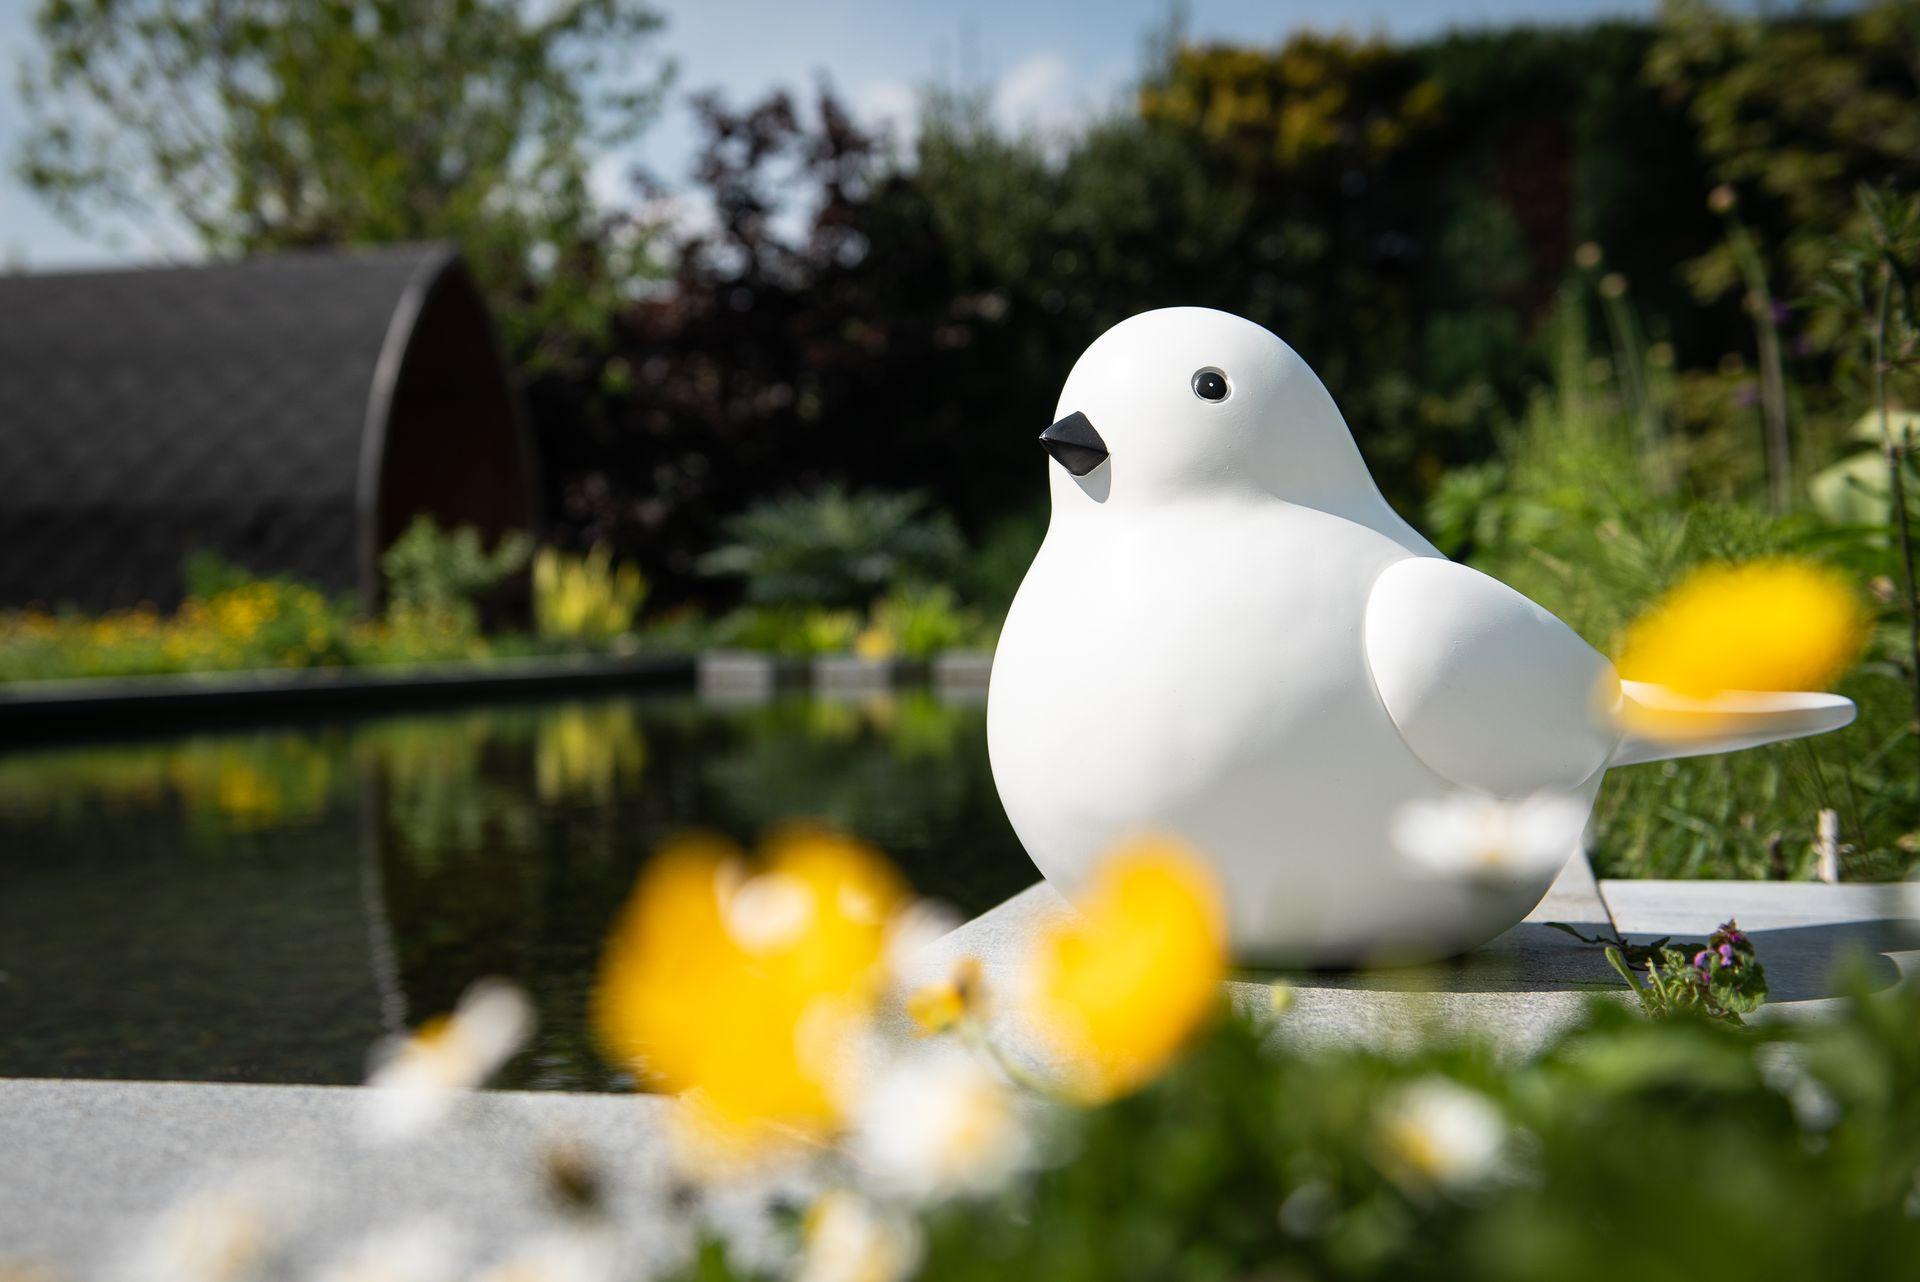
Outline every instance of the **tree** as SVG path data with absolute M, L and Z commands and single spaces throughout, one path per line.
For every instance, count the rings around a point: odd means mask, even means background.
M 1739 191 L 1743 217 L 1755 223 L 1763 239 L 1779 246 L 1789 292 L 1803 296 L 1816 288 L 1828 269 L 1833 236 L 1865 227 L 1854 196 L 1861 183 L 1884 185 L 1899 193 L 1920 189 L 1920 12 L 1909 0 L 1873 0 L 1835 12 L 1817 4 L 1802 4 L 1784 14 L 1755 16 L 1705 0 L 1664 0 L 1660 37 L 1647 66 L 1652 80 L 1687 105 L 1715 180 Z M 1687 265 L 1691 284 L 1704 300 L 1749 287 L 1731 237 Z
M 79 226 L 114 214 L 177 221 L 212 255 L 442 238 L 458 240 L 496 303 L 510 349 L 523 364 L 549 364 L 604 326 L 645 238 L 619 234 L 597 213 L 589 186 L 592 154 L 628 140 L 649 121 L 668 74 L 648 61 L 648 39 L 661 20 L 637 0 L 562 0 L 537 17 L 520 0 L 43 0 L 35 21 L 44 48 L 22 70 L 30 128 L 17 163 L 22 178 Z

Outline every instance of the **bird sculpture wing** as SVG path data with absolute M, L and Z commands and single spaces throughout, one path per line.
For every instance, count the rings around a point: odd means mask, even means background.
M 1850 699 L 1829 693 L 1782 691 L 1728 691 L 1699 699 L 1655 685 L 1623 679 L 1621 718 L 1626 730 L 1609 764 L 1622 765 L 1725 752 L 1824 733 L 1850 724 L 1858 712 Z
M 1611 664 L 1557 618 L 1505 584 L 1468 567 L 1437 557 L 1413 557 L 1389 565 L 1371 589 L 1364 625 L 1366 653 L 1379 696 L 1407 745 L 1429 768 L 1456 786 L 1507 797 L 1577 787 L 1609 762 L 1619 742 L 1620 682 Z
M 1380 698 L 1407 745 L 1428 767 L 1455 785 L 1506 797 L 1577 786 L 1600 768 L 1730 751 L 1832 731 L 1851 723 L 1857 711 L 1847 698 L 1827 693 L 1729 691 L 1701 699 L 1617 676 L 1611 664 L 1547 611 L 1495 579 L 1439 557 L 1418 557 L 1396 562 L 1383 572 L 1371 590 L 1364 628 L 1367 657 Z

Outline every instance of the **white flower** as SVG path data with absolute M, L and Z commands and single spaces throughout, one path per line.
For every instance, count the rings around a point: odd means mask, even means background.
M 258 1275 L 297 1229 L 307 1200 L 307 1188 L 281 1170 L 259 1169 L 187 1195 L 162 1213 L 126 1263 L 125 1276 L 138 1282 L 229 1282 Z
M 1438 800 L 1418 800 L 1405 804 L 1394 816 L 1390 832 L 1392 842 L 1407 859 L 1433 875 L 1479 880 L 1524 882 L 1557 871 L 1576 850 L 1585 824 L 1587 805 L 1575 798 L 1542 794 L 1513 802 L 1461 792 Z
M 891 1064 L 864 1094 L 858 1105 L 851 1151 L 866 1172 L 886 1191 L 919 1200 L 993 1191 L 1023 1167 L 1031 1157 L 1032 1143 L 1007 1087 L 978 1057 L 959 1047 L 944 1047 Z
M 521 1245 L 481 1272 L 474 1282 L 607 1282 L 614 1277 L 617 1263 L 614 1242 L 608 1232 L 582 1228 L 571 1228 L 544 1234 Z
M 921 1243 L 913 1222 L 885 1213 L 850 1192 L 837 1191 L 826 1194 L 814 1204 L 808 1215 L 803 1253 L 794 1282 L 895 1282 L 909 1275 L 919 1262 Z
M 385 1039 L 374 1048 L 363 1119 L 370 1139 L 397 1140 L 417 1135 L 441 1120 L 459 1093 L 475 1088 L 493 1074 L 523 1045 L 535 1025 L 531 1002 L 517 986 L 498 979 L 482 979 L 468 989 L 451 1015 L 429 1022 L 412 1034 Z
M 1383 1108 L 1377 1122 L 1376 1139 L 1383 1171 L 1408 1189 L 1464 1189 L 1482 1181 L 1498 1169 L 1508 1130 L 1499 1109 L 1484 1095 L 1438 1075 L 1408 1085 Z
M 372 1234 L 317 1273 L 317 1282 L 450 1282 L 464 1275 L 461 1243 L 451 1228 L 437 1220 L 424 1220 Z

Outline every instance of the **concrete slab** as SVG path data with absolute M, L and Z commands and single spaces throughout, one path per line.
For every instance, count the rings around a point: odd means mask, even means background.
M 724 1201 L 691 1202 L 672 1180 L 664 1131 L 667 1101 L 659 1097 L 489 1092 L 470 1096 L 443 1127 L 405 1145 L 372 1147 L 360 1137 L 364 1093 L 357 1088 L 0 1079 L 0 1268 L 51 1267 L 55 1278 L 151 1280 L 162 1273 L 142 1252 L 190 1191 L 229 1190 L 260 1197 L 272 1219 L 286 1218 L 285 1264 L 274 1276 L 304 1276 L 357 1241 L 404 1226 L 438 1223 L 446 1228 L 466 1261 L 458 1274 L 565 1223 L 542 1174 L 544 1155 L 566 1143 L 586 1154 L 627 1223 L 610 1249 L 633 1264 L 657 1265 L 666 1244 L 681 1241 L 688 1217 L 701 1214 L 749 1247 L 772 1240 L 765 1209 L 769 1198 L 804 1190 L 768 1183 L 728 1192 Z
M 1843 966 L 1858 965 L 1875 986 L 1886 986 L 1920 970 L 1920 932 L 1912 918 L 1908 886 L 1803 882 L 1606 880 L 1599 887 L 1617 927 L 1635 942 L 1649 942 L 1666 934 L 1682 940 L 1703 940 L 1731 917 L 1750 935 L 1768 975 L 1771 998 L 1765 1011 L 1777 1017 L 1818 1014 L 1836 991 Z
M 1520 925 L 1465 957 L 1431 965 L 1346 972 L 1241 971 L 1227 984 L 1230 1000 L 1254 1014 L 1272 1009 L 1272 983 L 1287 983 L 1293 999 L 1286 1018 L 1276 1025 L 1276 1034 L 1311 1044 L 1386 1044 L 1430 1034 L 1479 1029 L 1516 1054 L 1530 1051 L 1577 1017 L 1592 993 L 1626 1001 L 1626 990 L 1598 950 L 1546 925 L 1550 921 L 1568 922 L 1590 936 L 1607 930 L 1608 918 L 1584 856 L 1571 861 L 1539 907 Z M 1051 886 L 1042 881 L 958 929 L 918 955 L 912 973 L 918 981 L 945 975 L 962 956 L 978 959 L 991 993 L 1018 994 L 1025 951 L 1035 934 L 1071 909 Z M 1049 1057 L 1011 1008 L 1018 1000 L 999 1002 L 993 1018 L 994 1036 L 1023 1059 L 1043 1068 Z
M 924 680 L 929 672 L 927 664 L 918 660 L 887 658 L 869 658 L 851 654 L 818 655 L 812 662 L 811 670 L 814 689 L 821 696 L 889 690 L 896 686 Z
M 801 684 L 807 671 L 802 663 L 758 652 L 717 650 L 700 653 L 695 663 L 696 689 L 704 700 L 719 703 L 745 703 L 764 702 L 780 690 Z
M 957 701 L 972 701 L 984 698 L 988 689 L 993 657 L 992 652 L 946 651 L 935 656 L 931 664 L 931 679 L 936 692 L 945 698 Z

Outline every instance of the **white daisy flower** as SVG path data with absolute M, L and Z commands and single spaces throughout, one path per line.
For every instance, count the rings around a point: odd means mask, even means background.
M 470 986 L 452 1014 L 429 1022 L 411 1034 L 386 1038 L 374 1048 L 365 1096 L 364 1125 L 369 1138 L 379 1141 L 401 1140 L 420 1134 L 442 1119 L 459 1094 L 479 1086 L 509 1060 L 530 1036 L 536 1022 L 531 1002 L 519 987 L 502 980 L 484 979 Z
M 1004 1081 L 974 1054 L 953 1045 L 905 1058 L 887 1067 L 859 1100 L 851 1147 L 854 1157 L 882 1189 L 901 1196 L 924 1200 L 991 1192 L 1024 1167 L 1032 1157 L 1032 1142 Z
M 896 1282 L 908 1276 L 919 1263 L 921 1244 L 916 1227 L 911 1221 L 886 1213 L 852 1193 L 835 1190 L 817 1201 L 808 1214 L 803 1251 L 794 1282 Z
M 617 1254 L 611 1234 L 601 1229 L 569 1228 L 544 1234 L 520 1245 L 477 1275 L 474 1282 L 611 1282 L 616 1272 Z
M 1510 801 L 1461 792 L 1436 800 L 1430 799 L 1408 802 L 1394 815 L 1389 838 L 1406 859 L 1432 875 L 1486 881 L 1527 881 L 1558 870 L 1578 848 L 1589 808 L 1580 799 L 1546 794 Z
M 1462 1190 L 1483 1181 L 1498 1169 L 1509 1129 L 1499 1109 L 1485 1095 L 1435 1075 L 1415 1082 L 1402 1089 L 1381 1111 L 1376 1125 L 1376 1142 L 1382 1169 L 1393 1180 L 1412 1190 Z
M 447 1225 L 431 1218 L 375 1232 L 320 1270 L 316 1282 L 453 1282 L 464 1275 L 463 1252 L 459 1236 Z
M 162 1212 L 125 1262 L 124 1276 L 143 1282 L 235 1282 L 260 1275 L 298 1229 L 310 1192 L 304 1182 L 279 1169 L 260 1168 L 189 1194 Z

